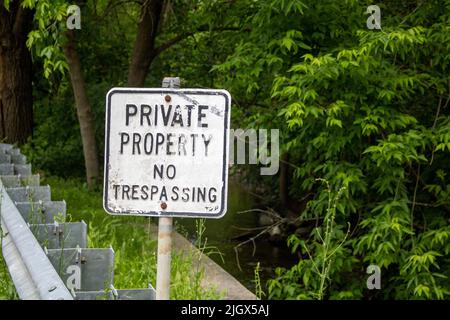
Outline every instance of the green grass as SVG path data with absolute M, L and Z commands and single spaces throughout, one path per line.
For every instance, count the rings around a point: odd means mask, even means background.
M 17 294 L 9 274 L 6 263 L 3 257 L 2 248 L 3 238 L 4 236 L 2 228 L 0 226 L 0 300 L 13 300 L 18 298 Z M 2 201 L 2 197 L 0 194 L 0 201 Z M 1 219 L 1 209 L 0 211 L 0 221 Z
M 50 184 L 52 193 L 52 200 L 65 200 L 67 204 L 67 221 L 79 221 L 84 220 L 88 225 L 88 246 L 101 248 L 111 246 L 115 252 L 114 286 L 118 289 L 145 288 L 150 284 L 155 287 L 156 273 L 156 256 L 157 244 L 155 240 L 151 239 L 148 230 L 150 218 L 138 217 L 110 216 L 103 210 L 101 191 L 89 191 L 84 183 L 80 180 L 73 179 L 67 180 L 55 177 L 46 177 L 41 180 L 42 185 Z M 186 254 L 173 252 L 172 257 L 171 280 L 171 299 L 220 299 L 221 297 L 214 288 L 205 288 L 200 285 L 203 278 L 204 270 L 193 268 L 193 263 L 197 256 L 194 252 Z M 4 263 L 0 263 L 0 298 L 13 299 L 15 294 L 11 292 L 11 285 Z

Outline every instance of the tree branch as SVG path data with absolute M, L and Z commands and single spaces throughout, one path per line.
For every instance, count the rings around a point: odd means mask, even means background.
M 205 26 L 205 28 L 201 28 L 193 32 L 190 32 L 178 35 L 161 45 L 154 50 L 154 55 L 155 57 L 159 55 L 160 53 L 185 39 L 198 33 L 207 32 L 211 31 L 212 32 L 233 31 L 241 31 L 239 30 L 247 31 L 251 31 L 248 29 L 242 29 L 238 27 L 224 27 L 211 29 L 207 29 Z

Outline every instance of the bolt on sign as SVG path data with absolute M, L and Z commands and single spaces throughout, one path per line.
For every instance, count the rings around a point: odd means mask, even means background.
M 231 98 L 226 90 L 198 89 L 153 89 L 113 88 L 107 93 L 106 101 L 104 208 L 109 213 L 115 215 L 134 215 L 151 216 L 220 218 L 226 213 L 226 205 L 228 176 L 230 108 Z

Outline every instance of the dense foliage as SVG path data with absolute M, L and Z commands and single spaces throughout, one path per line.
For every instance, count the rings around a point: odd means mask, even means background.
M 303 258 L 291 270 L 278 270 L 279 277 L 269 283 L 271 298 L 360 298 L 374 296 L 381 298 L 447 298 L 450 294 L 450 240 L 450 186 L 448 178 L 450 142 L 450 79 L 449 75 L 450 51 L 450 1 L 387 1 L 380 5 L 382 14 L 382 31 L 365 30 L 364 12 L 370 3 L 358 1 L 272 1 L 253 3 L 254 14 L 246 22 L 253 32 L 242 38 L 233 55 L 214 69 L 225 76 L 224 85 L 231 88 L 235 97 L 248 97 L 251 116 L 249 124 L 280 128 L 283 135 L 283 151 L 289 154 L 294 167 L 290 193 L 295 199 L 311 192 L 307 208 L 299 213 L 305 218 L 323 218 L 324 223 L 313 230 L 310 238 L 306 239 L 293 235 L 288 239 L 292 249 L 301 251 Z M 382 290 L 374 292 L 367 291 L 365 270 L 371 263 L 382 269 Z M 329 241 L 335 244 L 335 250 L 328 250 L 322 235 L 332 231 Z M 322 277 L 326 277 L 326 294 L 323 295 Z M 325 179 L 331 187 L 317 182 L 317 178 Z M 331 230 L 326 222 L 333 217 Z
M 280 128 L 281 153 L 289 156 L 290 175 L 289 196 L 297 205 L 294 214 L 304 220 L 316 219 L 317 223 L 309 236 L 292 234 L 287 244 L 302 257 L 290 270 L 279 269 L 277 278 L 268 283 L 269 297 L 274 299 L 347 298 L 448 299 L 450 295 L 450 72 L 450 0 L 388 0 L 378 4 L 381 9 L 381 30 L 368 30 L 366 9 L 373 1 L 341 0 L 293 0 L 167 1 L 164 22 L 156 42 L 163 43 L 181 34 L 183 38 L 157 57 L 152 64 L 145 85 L 159 87 L 163 76 L 181 76 L 185 87 L 213 87 L 229 89 L 233 98 L 233 127 Z M 47 11 L 49 1 L 26 1 L 37 7 L 36 28 L 29 41 L 35 60 L 35 128 L 33 137 L 24 148 L 36 167 L 63 176 L 82 176 L 84 171 L 78 125 L 65 64 L 59 50 L 61 34 L 55 24 L 48 25 L 42 22 L 57 18 L 61 25 L 65 13 Z M 105 94 L 111 86 L 124 86 L 139 14 L 138 5 L 123 6 L 119 1 L 88 1 L 82 12 L 82 29 L 78 31 L 78 48 L 93 110 L 97 141 L 102 151 Z M 382 289 L 369 291 L 366 286 L 366 268 L 371 264 L 381 267 Z M 253 177 L 275 190 L 278 177 Z M 54 1 L 65 8 L 66 1 Z

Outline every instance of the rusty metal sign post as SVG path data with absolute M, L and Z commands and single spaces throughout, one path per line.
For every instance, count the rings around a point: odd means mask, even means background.
M 169 300 L 172 229 L 172 217 L 207 218 L 220 218 L 226 213 L 227 205 L 228 170 L 229 160 L 229 134 L 231 98 L 227 91 L 210 89 L 180 89 L 180 78 L 164 78 L 161 88 L 113 88 L 108 93 L 106 99 L 104 200 L 104 208 L 109 214 L 118 215 L 151 216 L 159 218 L 156 299 Z

